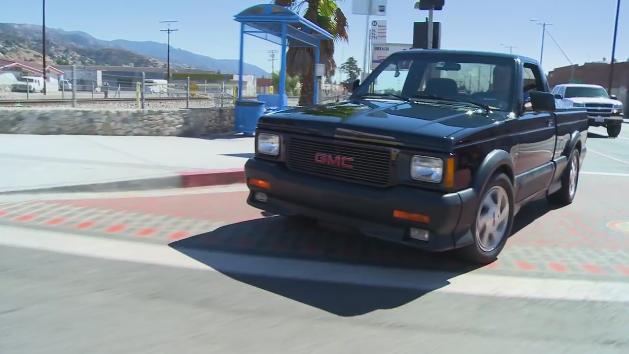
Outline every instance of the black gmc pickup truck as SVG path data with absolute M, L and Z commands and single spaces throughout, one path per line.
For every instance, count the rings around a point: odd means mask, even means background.
M 361 84 L 356 83 L 351 98 L 346 102 L 285 110 L 260 118 L 256 135 L 256 155 L 246 163 L 247 183 L 251 191 L 248 200 L 249 205 L 277 214 L 348 225 L 368 235 L 432 251 L 459 249 L 461 255 L 474 262 L 487 263 L 495 259 L 509 237 L 515 215 L 525 203 L 544 197 L 561 204 L 570 204 L 576 193 L 580 169 L 585 155 L 588 123 L 585 111 L 573 109 L 558 110 L 545 78 L 536 61 L 520 56 L 490 53 L 434 50 L 409 50 L 391 55 Z

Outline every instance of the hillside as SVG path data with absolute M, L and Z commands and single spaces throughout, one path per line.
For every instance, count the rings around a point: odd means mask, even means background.
M 85 32 L 47 28 L 47 57 L 54 63 L 58 64 L 134 66 L 157 67 L 165 67 L 167 45 L 163 43 L 120 40 L 108 41 L 98 39 Z M 25 61 L 41 61 L 41 26 L 35 25 L 0 23 L 0 57 Z M 229 59 L 217 59 L 201 55 L 181 49 L 171 47 L 171 64 L 175 67 L 192 68 L 230 73 L 236 73 L 238 69 L 238 61 Z M 260 76 L 268 76 L 269 74 L 255 65 L 245 64 L 245 73 Z

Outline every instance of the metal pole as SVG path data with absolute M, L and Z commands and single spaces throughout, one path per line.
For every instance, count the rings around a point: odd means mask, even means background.
M 283 23 L 281 29 L 281 62 L 278 93 L 280 96 L 281 107 L 285 106 L 287 103 L 284 102 L 285 93 L 286 67 L 287 45 L 287 27 L 286 23 Z
M 45 96 L 47 93 L 47 82 L 46 84 L 47 76 L 46 69 L 47 65 L 46 60 L 46 25 L 45 20 L 46 16 L 45 12 L 46 8 L 46 1 L 42 0 L 42 47 L 43 61 L 42 65 L 43 77 L 43 92 Z
M 319 78 L 316 74 L 316 68 L 320 61 L 320 49 L 318 46 L 314 48 L 315 69 L 314 67 L 313 72 L 315 73 L 314 78 L 314 83 L 313 100 L 313 104 L 318 104 L 319 102 Z
M 94 81 L 90 82 L 92 83 L 92 88 L 91 92 L 92 90 L 91 94 L 92 92 L 91 96 L 93 101 L 94 97 L 95 85 Z
M 615 57 L 616 43 L 618 27 L 619 16 L 620 6 L 621 1 L 619 0 L 617 2 L 615 25 L 613 37 L 612 50 L 611 58 L 610 71 L 608 85 L 608 93 L 611 94 L 611 91 L 613 87 L 613 81 L 614 67 Z
M 172 32 L 168 31 L 167 34 L 167 81 L 171 80 L 170 79 L 170 33 Z
M 76 65 L 72 65 L 72 107 L 75 108 L 77 103 L 76 96 L 77 87 L 76 84 Z
M 543 58 L 544 47 L 545 35 L 547 23 L 544 22 L 542 25 L 542 39 L 541 43 L 540 62 L 540 68 L 542 68 Z
M 188 75 L 186 82 L 186 106 L 187 110 L 189 108 L 190 90 L 190 78 Z
M 142 74 L 141 79 L 142 77 L 141 88 L 141 95 L 140 93 L 141 101 L 141 109 L 145 109 L 145 76 L 145 72 L 140 73 Z
M 427 33 L 428 31 L 428 39 L 427 43 L 428 49 L 433 49 L 433 13 L 434 9 L 432 7 L 429 11 L 428 24 Z
M 243 83 L 244 61 L 244 38 L 245 24 L 241 22 L 240 45 L 239 67 L 238 86 L 238 96 L 237 100 L 241 102 L 243 95 L 242 96 Z
M 62 99 L 63 101 L 65 97 L 65 88 L 64 79 L 62 79 L 61 83 Z
M 372 8 L 372 0 L 369 0 L 368 14 L 366 15 L 365 40 L 364 47 L 363 70 L 362 75 L 363 81 L 366 76 L 367 76 L 368 72 L 368 57 L 369 45 L 370 23 L 370 16 Z

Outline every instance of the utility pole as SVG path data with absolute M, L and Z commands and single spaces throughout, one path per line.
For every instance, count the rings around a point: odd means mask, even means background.
M 365 38 L 363 58 L 363 80 L 365 79 L 368 73 L 368 60 L 370 60 L 368 57 L 369 53 L 370 31 L 370 17 L 372 9 L 372 0 L 368 0 L 368 11 L 365 17 L 366 18 L 365 33 Z
M 180 21 L 174 20 L 166 20 L 164 21 L 160 21 L 160 23 L 164 23 L 168 25 L 166 29 L 162 29 L 159 31 L 168 33 L 167 34 L 167 81 L 171 80 L 170 79 L 170 36 L 172 32 L 175 32 L 179 30 L 177 29 L 173 29 L 171 28 L 171 24 L 179 22 Z
M 546 32 L 546 27 L 552 25 L 552 23 L 541 21 L 537 19 L 532 19 L 529 21 L 533 22 L 538 25 L 542 26 L 542 34 L 541 45 L 540 58 L 539 63 L 540 61 L 540 67 L 542 67 L 543 60 L 544 44 Z
M 268 52 L 270 56 L 269 62 L 270 60 L 272 67 L 272 74 L 274 74 L 274 64 L 277 59 L 276 58 L 277 50 L 269 50 Z
M 46 17 L 46 1 L 42 0 L 42 46 L 43 60 L 42 64 L 43 80 L 43 92 L 45 96 L 47 93 L 47 74 L 46 69 L 47 65 L 46 60 L 46 21 L 45 23 Z M 28 92 L 28 87 L 27 90 Z
M 501 43 L 500 45 L 505 48 L 508 48 L 509 49 L 509 53 L 512 54 L 513 54 L 513 49 L 518 47 L 511 45 L 509 45 Z
M 428 21 L 427 30 L 427 37 L 428 35 L 427 41 L 427 45 L 428 49 L 432 49 L 434 48 L 433 43 L 433 28 L 434 24 L 433 17 L 434 8 L 431 7 L 428 11 L 429 11 Z
M 617 0 L 616 14 L 615 21 L 615 25 L 613 37 L 612 50 L 611 58 L 610 71 L 608 85 L 608 93 L 611 94 L 611 92 L 613 85 L 613 78 L 614 70 L 615 56 L 616 44 L 618 25 L 620 9 L 620 6 L 621 0 Z

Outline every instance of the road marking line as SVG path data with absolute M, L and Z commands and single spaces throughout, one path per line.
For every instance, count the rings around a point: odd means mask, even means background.
M 61 224 L 65 222 L 66 220 L 65 218 L 61 217 L 58 217 L 51 219 L 47 221 L 46 222 L 47 225 L 51 225 L 52 226 Z
M 599 155 L 615 161 L 618 162 L 628 165 L 629 165 L 629 162 L 615 157 L 610 155 L 605 154 L 589 148 L 588 151 Z
M 21 215 L 15 218 L 14 219 L 14 220 L 22 222 L 26 222 L 31 221 L 37 217 L 33 214 L 23 214 L 25 215 Z
M 75 227 L 79 229 L 86 229 L 90 228 L 95 225 L 95 222 L 91 221 L 85 221 L 76 225 Z
M 563 273 L 564 273 L 567 271 L 567 267 L 561 263 L 555 262 L 550 262 L 548 265 L 550 269 L 556 272 Z
M 118 225 L 113 225 L 109 227 L 105 230 L 105 232 L 110 233 L 119 233 L 125 229 L 126 227 L 127 226 L 120 224 L 116 224 Z
M 593 264 L 584 264 L 582 266 L 584 270 L 591 274 L 594 274 L 599 275 L 604 273 L 602 269 L 598 266 Z
M 332 263 L 290 259 L 284 259 L 206 251 L 198 249 L 183 249 L 179 251 L 167 246 L 111 239 L 91 238 L 46 231 L 37 231 L 13 227 L 1 227 L 0 232 L 0 245 L 40 250 L 64 254 L 127 262 L 215 272 L 294 279 L 384 287 L 419 289 L 437 292 L 477 296 L 528 298 L 552 300 L 596 301 L 629 303 L 629 283 L 619 282 L 547 278 L 520 277 L 471 273 L 461 275 L 428 271 Z
M 139 230 L 138 230 L 135 235 L 139 237 L 147 237 L 156 232 L 156 229 L 152 228 L 143 228 Z
M 535 265 L 532 264 L 524 261 L 515 261 L 516 265 L 519 269 L 527 271 L 531 271 L 536 269 Z
M 581 171 L 580 174 L 585 175 L 595 175 L 612 176 L 625 177 L 629 177 L 629 173 L 614 173 L 604 172 L 586 171 Z

